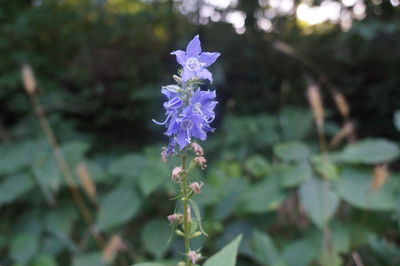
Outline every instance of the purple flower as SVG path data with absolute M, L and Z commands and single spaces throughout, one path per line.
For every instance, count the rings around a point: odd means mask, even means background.
M 203 79 L 208 79 L 211 83 L 213 80 L 212 75 L 206 68 L 214 63 L 220 55 L 220 53 L 214 52 L 201 52 L 201 44 L 199 39 L 199 35 L 196 35 L 189 43 L 186 48 L 186 51 L 178 50 L 171 53 L 171 54 L 176 55 L 177 62 L 183 66 L 182 79 L 183 81 L 187 81 L 195 77 Z
M 168 86 L 163 86 L 161 90 L 162 94 L 164 94 L 168 99 L 163 105 L 166 110 L 166 115 L 167 115 L 166 119 L 162 122 L 159 122 L 154 119 L 152 121 L 157 124 L 160 125 L 164 125 L 168 122 L 171 117 L 177 113 L 179 108 L 183 106 L 183 102 L 179 94 L 179 87 L 175 85 L 170 85 Z
M 179 116 L 175 116 L 171 118 L 167 131 L 165 134 L 169 136 L 176 135 L 176 141 L 179 146 L 181 150 L 191 143 L 191 136 L 201 140 L 206 140 L 206 131 L 205 129 L 209 128 L 208 123 L 206 122 L 201 114 L 197 114 L 193 112 L 188 112 L 183 111 Z
M 210 123 L 214 120 L 215 116 L 214 109 L 216 105 L 218 102 L 214 100 L 216 97 L 216 95 L 215 91 L 202 91 L 199 89 L 192 95 L 191 99 L 190 104 L 187 108 L 191 109 L 192 112 L 197 114 L 201 114 L 206 122 Z

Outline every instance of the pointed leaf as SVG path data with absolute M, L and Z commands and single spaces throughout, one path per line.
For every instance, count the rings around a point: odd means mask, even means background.
M 337 208 L 339 203 L 339 199 L 336 193 L 332 190 L 332 186 L 329 181 L 313 178 L 310 179 L 302 184 L 299 190 L 300 201 L 305 211 L 311 220 L 318 226 L 322 228 L 331 218 L 335 212 Z
M 165 254 L 169 248 L 168 241 L 170 234 L 170 229 L 166 220 L 157 219 L 153 220 L 146 224 L 142 232 L 142 241 L 146 249 L 153 255 L 158 259 L 161 259 Z
M 236 259 L 239 245 L 243 235 L 239 235 L 232 241 L 221 250 L 205 261 L 204 266 L 235 266 L 236 264 Z

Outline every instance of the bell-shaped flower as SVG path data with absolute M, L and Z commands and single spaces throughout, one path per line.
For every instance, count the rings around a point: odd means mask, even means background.
M 199 35 L 196 35 L 189 43 L 186 48 L 186 51 L 178 50 L 171 53 L 171 54 L 176 55 L 177 61 L 183 67 L 182 78 L 183 81 L 187 81 L 195 77 L 202 79 L 207 79 L 211 82 L 213 81 L 212 74 L 206 68 L 214 63 L 220 55 L 220 53 L 214 52 L 202 52 L 201 45 L 199 38 Z

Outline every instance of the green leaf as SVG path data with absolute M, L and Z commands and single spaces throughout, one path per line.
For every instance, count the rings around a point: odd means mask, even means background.
M 196 202 L 190 199 L 190 201 L 189 199 L 190 205 L 195 215 L 197 223 L 199 227 L 201 232 L 206 236 L 208 236 L 206 232 L 204 230 L 202 226 L 202 222 L 201 213 L 199 208 Z
M 54 257 L 46 254 L 42 254 L 38 256 L 33 260 L 32 266 L 57 266 L 57 263 Z
M 308 243 L 310 242 L 305 239 L 301 239 L 303 240 L 294 241 L 289 243 L 284 249 L 282 253 L 282 257 L 287 264 L 287 265 L 306 266 L 310 265 L 312 260 L 317 256 L 318 252 L 316 248 Z
M 73 261 L 72 265 L 75 266 L 104 266 L 109 265 L 102 261 L 102 253 L 100 252 L 95 252 L 97 253 L 93 253 L 81 255 L 74 258 Z
M 261 213 L 278 209 L 280 205 L 287 195 L 282 191 L 280 187 L 279 180 L 271 177 L 258 182 L 251 185 L 249 187 L 241 196 L 239 205 L 241 210 L 252 213 Z
M 168 241 L 170 234 L 170 229 L 166 220 L 157 219 L 151 221 L 146 224 L 141 234 L 143 246 L 154 256 L 158 259 L 161 259 L 169 249 Z
M 59 236 L 61 235 L 64 237 L 68 237 L 72 229 L 73 223 L 76 219 L 78 217 L 76 212 L 75 209 L 71 208 L 58 208 L 56 209 L 51 211 L 46 214 L 44 221 L 47 231 L 54 233 Z
M 140 207 L 141 200 L 135 191 L 128 187 L 118 187 L 112 191 L 101 201 L 98 218 L 98 225 L 101 230 L 108 229 L 113 227 L 118 226 L 128 221 L 136 215 Z
M 284 161 L 304 161 L 308 159 L 311 153 L 310 149 L 304 144 L 300 142 L 294 141 L 290 142 L 280 143 L 273 147 L 274 154 L 279 158 Z
M 245 167 L 247 171 L 251 174 L 256 177 L 260 177 L 267 174 L 270 170 L 271 166 L 269 162 L 264 158 L 261 156 L 257 155 L 249 158 L 245 163 Z
M 88 142 L 82 141 L 71 141 L 61 146 L 61 149 L 65 157 L 71 166 L 74 167 L 76 164 L 84 159 L 84 156 L 90 146 Z
M 46 140 L 42 139 L 37 140 L 31 140 L 20 143 L 11 143 L 7 145 L 1 146 L 0 151 L 0 174 L 11 174 L 16 172 L 31 165 L 33 165 L 37 162 L 41 162 L 47 155 L 50 152 Z
M 397 130 L 400 131 L 400 110 L 397 110 L 394 115 L 394 123 Z
M 368 171 L 348 168 L 343 170 L 342 177 L 338 180 L 337 189 L 341 197 L 350 204 L 356 207 L 369 210 L 391 210 L 396 208 L 396 204 L 395 197 L 396 193 L 394 189 L 395 186 L 390 185 L 390 180 L 378 190 L 374 191 L 371 186 L 372 178 L 372 172 Z
M 236 259 L 239 245 L 242 238 L 242 235 L 240 235 L 237 237 L 227 245 L 221 250 L 212 256 L 208 259 L 206 261 L 203 266 L 235 266 L 236 264 Z
M 0 205 L 2 204 L 11 202 L 17 199 L 21 196 L 28 192 L 29 190 L 33 188 L 34 185 L 32 180 L 29 176 L 22 174 L 18 174 L 20 175 L 14 175 L 10 176 L 3 181 L 0 185 Z
M 345 148 L 337 157 L 338 161 L 349 163 L 355 163 L 376 164 L 381 163 L 390 162 L 397 158 L 400 154 L 399 146 L 394 142 L 388 140 L 382 139 L 366 139 L 350 145 Z
M 339 178 L 339 170 L 337 166 L 331 161 L 330 162 L 329 158 L 324 158 L 320 156 L 315 156 L 312 160 L 313 165 L 315 169 L 321 176 L 322 177 L 328 180 L 335 180 Z
M 250 241 L 250 248 L 252 251 L 253 255 L 258 262 L 263 265 L 275 265 L 278 263 L 279 259 L 279 254 L 271 238 L 267 234 L 257 230 L 253 232 L 252 238 Z
M 312 170 L 308 162 L 303 162 L 295 165 L 284 164 L 279 166 L 278 170 L 278 174 L 280 177 L 281 183 L 284 188 L 290 188 L 295 187 L 302 183 L 306 180 L 312 177 Z
M 329 181 L 313 178 L 311 178 L 301 185 L 299 192 L 300 201 L 302 206 L 309 217 L 315 224 L 321 228 L 329 221 L 335 212 L 339 204 L 339 198 L 336 193 L 332 189 L 332 185 Z
M 39 240 L 38 235 L 29 234 L 23 233 L 19 233 L 16 237 L 12 239 L 10 247 L 10 255 L 13 260 L 17 262 L 24 263 L 28 262 L 36 253 L 38 251 L 39 245 Z
M 279 123 L 283 133 L 285 139 L 290 140 L 295 140 L 303 138 L 311 129 L 313 120 L 312 115 L 309 110 L 305 109 L 290 107 L 284 107 L 279 116 Z
M 138 176 L 143 170 L 149 166 L 148 162 L 144 156 L 136 153 L 131 153 L 125 155 L 112 163 L 109 168 L 109 173 L 113 176 L 120 176 L 130 178 Z
M 137 264 L 132 265 L 134 266 L 166 266 L 165 264 L 155 263 L 141 263 Z

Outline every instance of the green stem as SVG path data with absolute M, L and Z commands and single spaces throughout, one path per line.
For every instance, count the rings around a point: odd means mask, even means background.
M 189 196 L 187 175 L 186 168 L 187 170 L 186 161 L 186 155 L 182 155 L 182 169 L 183 171 L 182 184 L 181 184 L 183 192 L 183 216 L 184 214 L 183 220 L 184 242 L 185 248 L 186 264 L 187 266 L 191 266 L 192 264 L 189 257 L 188 258 L 188 254 L 190 250 L 190 231 L 189 210 Z

